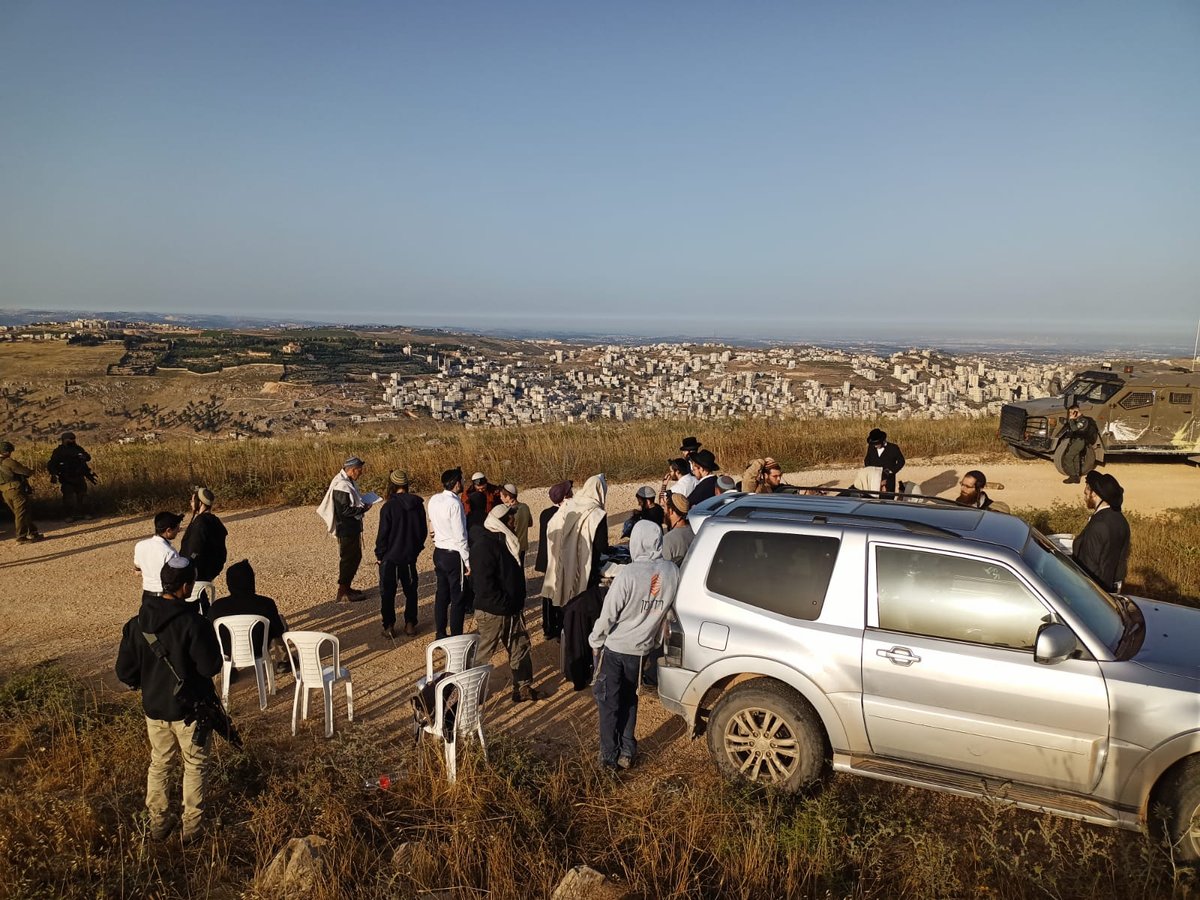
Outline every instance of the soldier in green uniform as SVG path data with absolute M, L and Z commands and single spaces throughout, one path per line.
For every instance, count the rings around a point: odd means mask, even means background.
M 1070 407 L 1067 419 L 1064 424 L 1068 444 L 1062 458 L 1063 472 L 1068 476 L 1063 483 L 1079 483 L 1086 472 L 1083 471 L 1084 459 L 1087 449 L 1099 441 L 1099 433 L 1095 421 L 1090 417 L 1083 415 L 1077 403 Z
M 63 497 L 65 521 L 72 522 L 78 518 L 87 519 L 92 518 L 86 509 L 87 482 L 96 483 L 96 477 L 90 467 L 90 454 L 76 443 L 76 435 L 72 432 L 65 432 L 60 439 L 60 444 L 52 453 L 47 466 L 52 484 L 57 482 L 60 486 Z
M 33 474 L 32 470 L 12 458 L 14 447 L 12 443 L 3 440 L 0 444 L 0 496 L 12 511 L 15 521 L 17 541 L 21 543 L 42 540 L 43 536 L 33 524 L 28 506 L 27 499 L 32 490 L 28 484 L 28 478 Z

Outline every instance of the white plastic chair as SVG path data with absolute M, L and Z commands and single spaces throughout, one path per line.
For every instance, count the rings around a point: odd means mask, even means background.
M 213 627 L 221 647 L 223 661 L 221 697 L 222 704 L 228 711 L 231 670 L 235 667 L 240 669 L 253 666 L 258 688 L 260 710 L 267 709 L 267 691 L 273 695 L 276 691 L 273 670 L 267 650 L 269 638 L 269 621 L 265 616 L 245 614 L 220 617 L 215 621 Z M 261 647 L 254 647 L 253 631 L 256 626 L 261 626 Z M 222 639 L 222 629 L 227 633 L 229 646 L 228 652 Z
M 213 581 L 197 581 L 194 585 L 192 593 L 186 600 L 188 602 L 198 602 L 203 594 L 207 591 L 207 600 L 210 606 L 216 598 L 215 589 L 215 585 Z
M 292 722 L 292 735 L 296 734 L 298 716 L 307 719 L 308 713 L 309 691 L 320 689 L 323 694 L 325 713 L 325 736 L 330 739 L 334 734 L 333 718 L 333 688 L 339 682 L 345 682 L 347 714 L 348 721 L 353 721 L 353 695 L 350 671 L 340 665 L 340 640 L 330 633 L 311 631 L 289 631 L 284 633 L 283 638 L 295 680 L 295 689 Z M 325 665 L 322 660 L 322 651 L 327 644 L 332 646 L 332 665 Z
M 417 681 L 418 692 L 435 677 L 435 655 L 440 651 L 445 655 L 445 661 L 441 671 L 448 675 L 464 672 L 473 666 L 479 639 L 478 632 L 448 637 L 432 641 L 426 648 L 426 675 Z
M 456 760 L 459 735 L 475 735 L 486 760 L 486 745 L 482 723 L 482 711 L 490 675 L 493 668 L 489 663 L 441 678 L 435 688 L 435 708 L 432 722 L 424 727 L 423 731 L 439 738 L 445 744 L 445 761 L 448 781 L 452 783 L 456 780 Z M 447 740 L 445 733 L 446 704 L 450 694 L 456 688 L 458 692 L 458 697 L 451 736 Z

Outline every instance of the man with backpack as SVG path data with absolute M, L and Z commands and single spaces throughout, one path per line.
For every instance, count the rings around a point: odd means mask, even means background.
M 161 568 L 162 594 L 144 598 L 139 612 L 124 628 L 115 670 L 120 682 L 141 693 L 151 754 L 147 778 L 146 804 L 149 815 L 150 835 L 154 840 L 165 840 L 179 823 L 168 798 L 169 770 L 177 752 L 183 759 L 182 838 L 186 845 L 202 837 L 209 740 L 213 724 L 205 712 L 219 706 L 212 679 L 223 667 L 220 650 L 211 623 L 197 615 L 188 601 L 196 579 L 194 563 L 185 557 L 173 556 Z

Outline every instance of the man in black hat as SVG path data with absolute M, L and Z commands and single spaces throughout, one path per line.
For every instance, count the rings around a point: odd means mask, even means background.
M 152 839 L 165 840 L 180 820 L 170 809 L 168 794 L 170 766 L 177 752 L 183 759 L 182 836 L 185 845 L 201 837 L 205 801 L 209 738 L 202 723 L 193 718 L 196 699 L 216 700 L 212 678 L 221 671 L 222 658 L 212 625 L 194 613 L 185 599 L 191 595 L 196 573 L 192 561 L 177 555 L 164 564 L 156 575 L 162 589 L 159 594 L 143 599 L 140 612 L 125 625 L 114 672 L 122 683 L 141 692 L 151 755 L 147 779 L 146 803 Z
M 694 436 L 687 436 L 681 441 L 680 452 L 684 458 L 690 461 L 693 455 L 701 449 L 702 443 Z
M 692 507 L 716 495 L 716 486 L 717 472 L 720 468 L 712 452 L 708 450 L 699 450 L 692 455 L 690 462 L 692 473 L 697 480 L 696 486 L 687 497 L 690 506 Z
M 877 467 L 882 469 L 881 478 L 881 492 L 896 492 L 896 475 L 905 466 L 905 459 L 898 445 L 888 442 L 886 433 L 880 429 L 876 428 L 871 430 L 867 438 L 868 447 L 864 461 L 864 467 Z
M 1072 555 L 1077 564 L 1082 568 L 1104 589 L 1111 592 L 1118 592 L 1125 578 L 1130 547 L 1130 528 L 1121 510 L 1123 503 L 1123 489 L 1113 475 L 1093 470 L 1085 475 L 1084 499 L 1088 509 L 1092 511 L 1090 519 L 1080 534 L 1073 541 Z
M 55 448 L 50 457 L 47 465 L 51 483 L 58 483 L 62 492 L 64 508 L 64 520 L 70 522 L 80 519 L 92 519 L 86 508 L 87 485 L 89 481 L 94 484 L 97 479 L 90 467 L 90 454 L 76 443 L 76 434 L 68 431 L 61 435 L 59 446 Z

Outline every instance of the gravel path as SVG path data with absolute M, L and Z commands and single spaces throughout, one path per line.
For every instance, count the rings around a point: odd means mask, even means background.
M 148 515 L 72 524 L 41 522 L 48 539 L 38 544 L 16 545 L 9 525 L 0 547 L 0 663 L 4 672 L 52 658 L 82 674 L 100 674 L 111 689 L 123 690 L 111 674 L 122 625 L 138 608 L 141 581 L 132 566 L 132 544 L 151 532 Z M 420 633 L 412 638 L 387 639 L 380 634 L 375 567 L 365 562 L 355 586 L 369 591 L 367 601 L 351 604 L 334 604 L 337 549 L 312 508 L 305 507 L 218 511 L 229 530 L 230 563 L 248 557 L 255 568 L 260 591 L 275 598 L 291 627 L 331 631 L 341 639 L 343 662 L 353 673 L 358 722 L 392 724 L 407 719 L 407 695 L 424 668 L 425 645 L 431 640 L 434 580 L 429 549 L 420 559 Z M 579 736 L 594 746 L 596 722 L 590 691 L 575 692 L 556 675 L 557 645 L 541 640 L 540 602 L 531 599 L 526 616 L 533 642 L 537 685 L 551 696 L 538 703 L 512 706 L 507 697 L 507 665 L 500 653 L 487 720 L 489 730 L 519 730 L 523 737 L 550 746 Z M 1116 463 L 1106 468 L 1126 486 L 1127 508 L 1148 513 L 1200 502 L 1200 470 L 1182 464 Z M 990 480 L 1006 485 L 992 495 L 1016 507 L 1082 502 L 1079 485 L 1065 485 L 1047 462 L 1013 462 L 983 467 Z M 703 748 L 682 737 L 682 724 L 666 715 L 656 701 L 643 700 L 639 724 L 640 747 L 649 755 L 674 742 L 676 753 L 691 757 Z M 266 714 L 257 711 L 252 680 L 243 678 L 233 688 L 234 717 L 280 728 L 288 728 L 292 682 L 286 675 Z M 904 474 L 923 483 L 923 492 L 954 494 L 960 474 L 973 466 L 967 461 L 946 459 L 911 463 Z M 611 485 L 608 504 L 612 537 L 618 536 L 639 484 Z M 855 470 L 838 468 L 789 474 L 792 484 L 849 484 Z M 548 502 L 545 489 L 530 489 L 521 494 L 536 518 Z M 538 597 L 541 578 L 530 569 L 529 597 Z M 368 513 L 366 543 L 373 546 L 376 516 Z M 339 696 L 336 708 L 340 728 L 344 714 Z M 313 732 L 322 725 L 318 703 Z

